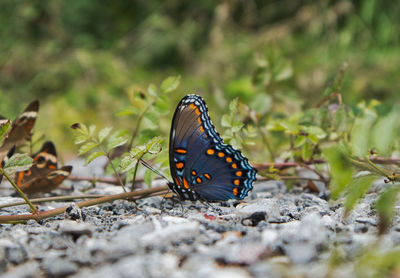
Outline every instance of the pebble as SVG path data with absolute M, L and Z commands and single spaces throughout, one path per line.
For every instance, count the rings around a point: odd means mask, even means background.
M 325 197 L 305 192 L 300 188 L 288 191 L 282 182 L 269 181 L 257 183 L 249 198 L 242 201 L 233 200 L 209 205 L 198 202 L 181 202 L 155 197 L 138 201 L 138 206 L 124 200 L 82 209 L 71 203 L 57 203 L 41 204 L 41 208 L 69 206 L 64 215 L 44 220 L 40 223 L 28 221 L 26 225 L 0 224 L 0 277 L 164 277 L 183 278 L 236 277 L 240 278 L 255 277 L 325 277 L 330 273 L 336 277 L 351 277 L 354 265 L 349 260 L 341 269 L 329 270 L 331 266 L 330 250 L 338 247 L 350 260 L 360 253 L 366 245 L 376 242 L 378 217 L 371 207 L 378 196 L 374 193 L 367 195 L 346 218 L 341 201 L 326 201 Z M 383 251 L 400 247 L 400 217 L 397 209 L 393 225 L 388 234 L 383 236 L 378 247 Z M 102 194 L 122 191 L 120 187 L 112 187 L 98 183 L 92 191 Z M 0 210 L 0 214 L 26 213 L 26 207 L 20 206 Z M 89 189 L 87 184 L 78 182 L 73 184 L 77 194 L 81 188 Z M 0 197 L 0 203 L 13 202 L 19 198 Z

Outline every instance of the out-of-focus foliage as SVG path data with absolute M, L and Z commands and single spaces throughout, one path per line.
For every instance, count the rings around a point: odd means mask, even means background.
M 105 3 L 93 0 L 83 1 L 23 1 L 4 0 L 0 4 L 0 113 L 13 117 L 31 99 L 40 98 L 43 104 L 37 128 L 65 146 L 72 147 L 72 137 L 68 135 L 68 126 L 74 122 L 104 123 L 111 126 L 118 119 L 109 113 L 120 110 L 130 90 L 139 89 L 149 83 L 158 82 L 167 75 L 180 73 L 183 81 L 179 91 L 172 96 L 173 101 L 188 92 L 199 91 L 214 101 L 207 101 L 211 107 L 222 108 L 236 96 L 260 113 L 267 113 L 273 106 L 275 111 L 293 115 L 303 107 L 313 107 L 343 61 L 347 60 L 350 66 L 348 77 L 343 81 L 344 99 L 350 106 L 364 99 L 375 98 L 384 103 L 382 107 L 395 102 L 400 86 L 397 81 L 399 58 L 400 4 L 395 1 L 260 1 L 256 0 L 244 1 L 163 1 L 159 0 L 139 1 L 118 0 Z M 312 145 L 305 143 L 303 149 L 305 156 Z M 127 127 L 130 123 L 124 121 L 119 124 Z

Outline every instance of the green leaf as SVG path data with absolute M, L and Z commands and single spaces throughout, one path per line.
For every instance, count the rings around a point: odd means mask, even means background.
M 378 121 L 374 127 L 372 132 L 372 136 L 375 148 L 382 154 L 387 154 L 390 148 L 394 141 L 398 136 L 399 119 L 400 117 L 399 112 L 393 111 L 388 115 L 378 120 Z
M 179 74 L 178 76 L 172 76 L 168 77 L 162 81 L 160 88 L 162 94 L 166 94 L 171 92 L 173 91 L 179 86 L 181 78 Z
M 352 210 L 357 201 L 362 198 L 369 189 L 371 187 L 372 183 L 376 178 L 375 176 L 371 175 L 365 175 L 354 178 L 347 186 L 347 194 L 345 202 L 345 207 L 347 212 L 348 211 Z
M 128 141 L 128 136 L 126 135 L 126 131 L 122 130 L 118 130 L 111 134 L 107 145 L 107 152 L 108 152 L 115 148 L 123 145 L 127 143 Z
M 238 107 L 238 98 L 236 98 L 232 100 L 229 104 L 229 109 L 231 113 L 232 117 L 233 116 L 236 114 Z
M 300 147 L 306 143 L 306 139 L 307 139 L 305 136 L 301 135 L 297 137 L 294 144 L 294 148 L 296 148 Z
M 306 132 L 311 135 L 314 135 L 320 140 L 325 138 L 327 134 L 326 133 L 323 129 L 317 126 L 309 126 L 305 128 Z
M 281 120 L 279 123 L 282 128 L 288 133 L 293 134 L 297 134 L 299 132 L 299 128 L 298 124 L 291 122 L 287 120 Z
M 135 115 L 139 114 L 140 110 L 135 107 L 131 106 L 130 107 L 123 109 L 116 113 L 117 116 L 124 116 L 131 115 Z
M 232 126 L 232 122 L 233 120 L 231 116 L 226 114 L 225 113 L 222 117 L 221 121 L 221 125 L 224 127 L 230 127 Z
M 159 118 L 153 113 L 146 113 L 143 118 L 143 125 L 148 129 L 158 129 Z
M 11 124 L 10 120 L 6 120 L 2 122 L 1 121 L 0 128 L 0 147 L 3 143 L 4 139 L 5 139 L 8 132 L 10 130 Z
M 267 95 L 263 93 L 258 93 L 251 102 L 250 106 L 253 109 L 258 113 L 263 115 L 270 111 L 270 110 L 272 106 L 272 100 L 271 96 Z
M 323 154 L 325 157 L 330 167 L 332 179 L 331 190 L 333 200 L 334 199 L 338 198 L 352 179 L 353 174 L 353 170 L 350 163 L 347 158 L 347 155 L 342 148 L 336 146 L 328 148 L 323 150 Z
M 89 126 L 89 128 L 88 133 L 90 137 L 93 137 L 96 129 L 96 126 L 94 125 L 93 125 Z
M 14 154 L 6 163 L 3 168 L 5 172 L 9 175 L 14 174 L 14 173 L 27 170 L 32 167 L 33 160 L 29 155 L 25 154 Z
M 307 142 L 302 146 L 301 151 L 301 155 L 303 159 L 303 160 L 308 161 L 311 159 L 313 152 L 312 148 L 309 142 Z
M 160 114 L 164 114 L 169 113 L 169 112 L 171 105 L 170 101 L 166 96 L 162 95 L 158 97 L 156 102 L 155 102 L 153 107 L 154 111 Z
M 122 158 L 120 165 L 121 172 L 126 172 L 134 168 L 138 162 L 138 158 L 137 157 L 130 154 Z
M 112 129 L 112 127 L 106 127 L 99 131 L 98 137 L 99 143 L 102 143 L 107 136 L 108 136 Z
M 154 97 L 157 97 L 158 93 L 157 92 L 157 87 L 153 84 L 149 84 L 148 88 L 147 90 L 150 95 Z
M 96 158 L 100 156 L 104 156 L 105 154 L 102 152 L 95 152 L 91 154 L 86 158 L 86 159 L 85 163 L 88 164 L 91 162 Z
M 367 155 L 369 150 L 370 144 L 369 140 L 370 138 L 370 131 L 372 126 L 375 121 L 377 117 L 373 110 L 368 109 L 364 109 L 364 114 L 360 119 L 360 117 L 356 119 L 353 128 L 351 132 L 351 147 L 354 155 L 359 156 L 363 156 Z
M 152 154 L 156 154 L 162 151 L 161 141 L 162 143 L 164 140 L 164 139 L 160 137 L 156 137 L 152 139 L 146 144 L 146 148 L 147 152 L 151 153 Z
M 84 143 L 79 149 L 78 153 L 80 154 L 78 155 L 82 155 L 88 152 L 99 145 L 100 144 L 92 141 L 91 141 Z
M 382 233 L 386 231 L 388 227 L 389 227 L 394 215 L 394 205 L 397 199 L 398 193 L 400 192 L 400 188 L 397 186 L 393 186 L 388 188 L 383 192 L 379 198 L 376 203 L 376 207 L 378 211 L 380 219 L 379 228 L 380 233 Z

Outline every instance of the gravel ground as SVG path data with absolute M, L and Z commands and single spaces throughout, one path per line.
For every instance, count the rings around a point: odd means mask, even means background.
M 49 203 L 41 205 L 39 209 L 49 209 L 64 205 L 71 204 L 65 214 L 46 220 L 39 224 L 34 221 L 17 225 L 3 224 L 0 227 L 0 277 L 207 277 L 328 277 L 355 277 L 354 261 L 366 245 L 376 242 L 377 218 L 371 206 L 378 195 L 369 193 L 347 218 L 343 218 L 344 210 L 340 203 L 333 204 L 313 194 L 297 189 L 288 191 L 282 182 L 257 182 L 253 190 L 243 202 L 231 201 L 209 205 L 198 202 L 182 202 L 155 197 L 138 201 L 138 208 L 130 202 L 121 200 L 81 210 L 70 203 Z M 384 251 L 400 245 L 400 219 L 398 205 L 394 223 L 389 232 L 381 238 L 376 247 Z M 343 251 L 348 262 L 339 268 L 333 269 L 330 264 L 334 248 Z M 112 193 L 120 188 L 101 184 L 85 193 Z M 26 213 L 26 206 L 1 209 L 0 214 Z M 88 184 L 74 183 L 74 193 L 80 192 Z M 0 204 L 18 200 L 11 197 L 1 197 Z

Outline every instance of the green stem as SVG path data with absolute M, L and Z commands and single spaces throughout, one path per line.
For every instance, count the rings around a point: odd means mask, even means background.
M 25 201 L 29 206 L 33 214 L 37 214 L 38 212 L 36 208 L 31 202 L 24 192 L 21 190 L 4 170 L 5 169 L 0 168 L 0 174 L 5 176 L 6 178 L 18 193 Z
M 119 183 L 121 186 L 124 192 L 126 192 L 126 190 L 124 186 L 124 184 L 119 174 L 115 168 L 110 157 L 108 152 L 107 151 L 106 156 L 107 158 L 109 163 L 111 166 L 119 182 Z
M 136 163 L 133 176 L 131 188 L 131 193 L 134 189 L 134 187 L 137 173 L 138 167 L 140 163 L 140 161 L 143 157 L 145 153 L 143 153 L 139 158 L 137 161 L 137 163 Z
M 140 114 L 136 124 L 136 126 L 132 133 L 130 141 L 128 145 L 128 151 L 130 151 L 132 147 L 133 143 L 134 140 L 137 135 L 139 129 L 141 124 L 141 122 L 145 114 L 146 114 L 150 107 L 153 103 L 152 103 L 146 107 L 144 111 Z

